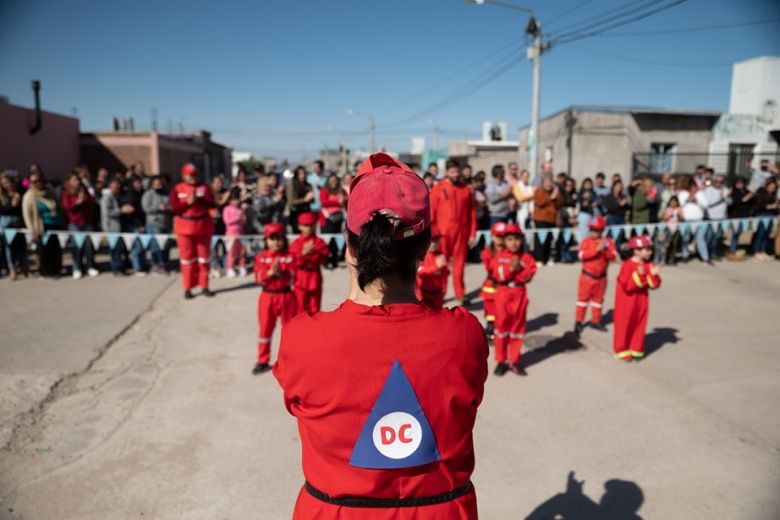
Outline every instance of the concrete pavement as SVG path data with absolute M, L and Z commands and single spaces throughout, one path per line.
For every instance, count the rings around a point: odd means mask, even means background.
M 708 266 L 693 264 L 663 270 L 663 287 L 652 295 L 647 358 L 641 363 L 624 365 L 611 358 L 611 335 L 587 329 L 579 342 L 566 331 L 572 326 L 578 266 L 545 266 L 530 287 L 528 378 L 490 376 L 475 433 L 477 467 L 474 477 L 483 519 L 524 518 L 545 502 L 565 519 L 567 508 L 582 512 L 584 503 L 608 519 L 635 509 L 640 492 L 639 515 L 647 519 L 777 518 L 780 513 L 779 435 L 780 355 L 775 344 L 780 327 L 775 317 L 780 286 L 780 264 L 749 263 Z M 0 453 L 0 519 L 192 518 L 289 518 L 301 481 L 299 441 L 294 419 L 283 409 L 280 390 L 271 375 L 250 376 L 255 350 L 257 289 L 241 280 L 219 281 L 217 298 L 183 302 L 177 283 L 101 277 L 94 281 L 94 298 L 106 293 L 107 285 L 136 303 L 140 316 L 133 322 L 132 311 L 106 319 L 118 333 L 132 323 L 114 342 L 110 334 L 76 337 L 72 331 L 92 328 L 75 314 L 58 326 L 53 320 L 63 307 L 54 305 L 37 315 L 61 331 L 36 327 L 30 312 L 18 312 L 13 323 L 25 329 L 27 342 L 42 346 L 41 355 L 27 355 L 17 341 L 10 348 L 4 339 L 0 360 L 12 359 L 27 371 L 51 357 L 70 357 L 61 343 L 44 341 L 49 337 L 70 338 L 89 354 L 72 359 L 75 375 L 20 425 Z M 43 309 L 41 302 L 66 292 L 65 281 L 48 284 L 43 292 L 18 290 L 13 301 L 27 309 Z M 332 308 L 346 296 L 345 270 L 326 273 L 325 309 Z M 477 288 L 483 274 L 477 265 L 467 269 L 467 287 Z M 149 293 L 135 293 L 137 283 L 150 283 Z M 607 499 L 599 506 L 605 484 L 612 479 Z M 6 389 L 8 375 L 3 364 L 0 380 Z M 570 471 L 581 487 L 566 484 Z M 610 309 L 614 288 L 611 284 L 605 308 Z M 9 302 L 3 297 L 3 316 L 8 316 Z M 6 411 L 4 391 L 0 409 Z

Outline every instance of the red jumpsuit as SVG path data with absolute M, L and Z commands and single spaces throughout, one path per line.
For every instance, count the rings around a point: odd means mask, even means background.
M 430 193 L 430 203 L 432 214 L 432 226 L 441 233 L 440 242 L 441 250 L 448 261 L 452 260 L 453 285 L 456 298 L 462 300 L 465 296 L 464 276 L 465 264 L 468 251 L 468 241 L 475 238 L 477 226 L 476 217 L 476 208 L 471 191 L 467 185 L 460 183 L 453 183 L 446 178 L 433 186 Z
M 297 314 L 297 301 L 291 289 L 292 278 L 296 268 L 296 261 L 294 256 L 287 251 L 274 252 L 266 250 L 256 256 L 254 264 L 255 282 L 263 287 L 258 302 L 258 318 L 259 328 L 258 351 L 258 364 L 268 364 L 270 359 L 270 344 L 277 319 L 281 318 L 282 327 Z M 280 268 L 280 276 L 270 276 L 269 271 L 275 262 Z
M 434 310 L 438 311 L 442 309 L 447 283 L 447 278 L 449 274 L 449 270 L 447 266 L 439 268 L 436 263 L 437 259 L 443 257 L 442 253 L 438 251 L 434 252 L 429 251 L 418 267 L 416 283 L 416 294 L 418 299 L 424 304 Z
M 305 488 L 299 492 L 293 519 L 350 520 L 444 519 L 461 520 L 477 518 L 477 502 L 473 486 L 467 485 L 475 466 L 472 433 L 487 374 L 488 346 L 479 320 L 462 307 L 436 312 L 422 305 L 412 303 L 366 306 L 347 300 L 336 311 L 297 315 L 285 329 L 274 373 L 283 390 L 284 402 L 289 412 L 297 418 L 302 450 L 303 473 L 310 486 L 333 498 L 347 497 L 397 499 L 432 497 L 460 489 L 460 496 L 431 506 L 375 508 L 347 507 L 322 501 Z M 404 420 L 393 424 L 392 415 Z M 417 422 L 417 430 L 407 428 Z
M 480 295 L 483 300 L 483 305 L 485 314 L 485 318 L 488 323 L 495 322 L 495 305 L 496 283 L 495 276 L 492 270 L 492 261 L 496 253 L 491 245 L 484 248 L 481 254 L 481 260 L 487 272 L 487 277 L 483 283 Z
M 290 244 L 289 252 L 297 258 L 297 269 L 295 274 L 294 291 L 297 300 L 298 312 L 318 312 L 321 307 L 323 280 L 321 268 L 327 261 L 329 253 L 328 245 L 320 238 L 315 236 L 307 237 L 300 236 Z M 313 245 L 311 252 L 304 256 L 301 252 L 304 244 L 312 241 Z
M 649 306 L 649 290 L 660 288 L 661 280 L 659 276 L 653 276 L 650 272 L 651 262 L 638 262 L 628 258 L 623 264 L 617 280 L 614 308 L 614 351 L 616 356 L 621 359 L 640 358 L 644 356 L 644 345 Z
M 180 265 L 183 285 L 185 292 L 196 286 L 208 289 L 211 246 L 211 240 L 214 229 L 214 224 L 209 210 L 215 206 L 211 189 L 203 183 L 192 185 L 181 182 L 173 187 L 170 193 L 170 202 L 171 210 L 174 215 L 174 232 L 177 237 L 177 242 L 180 258 Z M 194 191 L 195 199 L 191 205 L 186 201 Z
M 609 263 L 617 257 L 617 252 L 614 242 L 608 238 L 595 239 L 587 236 L 582 242 L 579 249 L 579 257 L 582 263 L 582 271 L 579 278 L 577 303 L 576 304 L 576 321 L 580 323 L 584 321 L 589 302 L 591 306 L 591 322 L 599 325 L 602 315 L 602 309 L 607 283 L 607 272 Z M 603 243 L 603 249 L 598 248 Z
M 522 361 L 521 353 L 527 320 L 526 315 L 529 302 L 525 285 L 531 281 L 537 269 L 536 263 L 532 255 L 526 252 L 513 253 L 507 250 L 503 250 L 492 259 L 491 267 L 498 283 L 495 299 L 495 334 L 494 341 L 496 362 L 507 362 L 507 346 L 509 350 L 509 362 L 513 364 Z M 521 264 L 517 270 L 512 268 L 512 258 L 519 258 Z

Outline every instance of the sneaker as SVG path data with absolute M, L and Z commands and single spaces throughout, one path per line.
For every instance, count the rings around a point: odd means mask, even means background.
M 194 296 L 190 290 L 186 290 L 184 293 L 184 299 L 188 300 L 193 298 Z
M 501 362 L 496 365 L 496 366 L 494 370 L 494 374 L 497 376 L 504 376 L 509 369 L 509 365 L 505 362 Z
M 271 370 L 271 366 L 267 363 L 259 364 L 260 363 L 256 364 L 252 370 L 252 374 L 255 375 L 261 374 L 269 370 Z
M 227 272 L 226 277 L 230 279 L 235 278 L 236 276 L 236 272 L 232 269 L 228 269 Z
M 487 327 L 486 325 L 485 330 L 486 336 L 490 339 L 492 339 L 494 335 L 494 326 L 493 322 L 488 322 Z
M 204 288 L 202 291 L 202 295 L 208 297 L 212 297 L 216 294 L 213 292 L 208 288 Z
M 74 270 L 72 274 L 73 279 L 76 280 L 82 278 L 82 272 L 78 270 Z
M 581 322 L 575 322 L 574 330 L 574 334 L 579 337 L 585 325 Z
M 245 267 L 240 267 L 239 272 L 239 276 L 241 277 L 245 277 L 249 274 L 248 273 Z
M 139 277 L 146 277 L 147 275 L 148 274 L 144 271 L 138 271 L 134 273 L 134 276 Z
M 221 277 L 221 274 L 219 270 L 215 269 L 210 271 L 210 278 L 217 279 Z
M 511 367 L 512 371 L 516 374 L 520 376 L 527 376 L 527 372 L 525 370 L 521 362 L 516 362 L 518 363 L 514 363 Z
M 97 269 L 93 268 L 89 268 L 87 272 L 90 277 L 95 277 L 99 275 L 100 273 Z
M 607 332 L 607 330 L 606 326 L 601 323 L 597 323 L 591 322 L 590 326 L 595 329 L 601 332 Z

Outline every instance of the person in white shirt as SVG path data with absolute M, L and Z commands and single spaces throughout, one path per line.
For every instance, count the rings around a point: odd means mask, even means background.
M 520 173 L 516 183 L 513 188 L 513 193 L 514 197 L 517 202 L 517 223 L 524 229 L 528 228 L 529 220 L 533 213 L 533 209 L 534 187 L 529 183 L 530 174 L 528 170 L 524 169 Z

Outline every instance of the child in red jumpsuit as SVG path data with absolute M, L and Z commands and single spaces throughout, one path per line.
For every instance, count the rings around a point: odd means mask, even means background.
M 307 312 L 314 313 L 319 311 L 321 307 L 323 280 L 321 268 L 327 261 L 329 253 L 328 245 L 315 234 L 317 217 L 312 211 L 298 215 L 298 224 L 301 235 L 290 244 L 290 253 L 297 258 L 297 268 L 295 276 L 294 291 L 297 300 L 298 312 Z
M 277 319 L 281 318 L 282 327 L 297 314 L 297 303 L 291 287 L 296 267 L 295 257 L 288 251 L 284 227 L 282 224 L 272 223 L 266 225 L 264 229 L 266 249 L 255 257 L 254 270 L 256 283 L 263 288 L 258 301 L 258 321 L 259 325 L 258 358 L 252 373 L 256 375 L 264 372 L 270 369 L 270 344 Z
M 616 246 L 612 240 L 603 236 L 606 225 L 606 218 L 598 216 L 591 219 L 589 223 L 590 236 L 581 241 L 578 256 L 582 263 L 582 269 L 579 280 L 574 333 L 579 335 L 584 327 L 584 321 L 588 305 L 591 304 L 591 326 L 603 332 L 607 330 L 601 322 L 602 309 L 607 283 L 607 272 L 609 263 L 617 258 Z
M 487 276 L 482 286 L 480 295 L 483 300 L 483 305 L 486 323 L 486 334 L 491 340 L 494 336 L 495 306 L 496 280 L 492 268 L 492 261 L 496 254 L 500 252 L 504 249 L 504 243 L 503 239 L 506 225 L 504 222 L 497 222 L 491 228 L 491 244 L 485 247 L 481 253 L 481 260 L 487 272 Z
M 649 306 L 649 290 L 657 289 L 661 285 L 660 272 L 660 266 L 649 261 L 653 253 L 652 242 L 647 235 L 632 237 L 628 244 L 634 255 L 624 262 L 617 280 L 616 289 L 614 317 L 614 352 L 617 359 L 628 361 L 641 359 L 644 355 L 644 345 Z
M 427 253 L 424 259 L 419 265 L 417 272 L 416 285 L 416 295 L 423 305 L 427 306 L 433 310 L 440 311 L 443 307 L 443 303 L 446 290 L 449 271 L 446 258 L 439 248 L 439 236 L 436 232 L 432 232 L 431 244 Z
M 526 375 L 522 362 L 521 353 L 526 325 L 526 315 L 529 302 L 525 285 L 531 281 L 537 269 L 533 256 L 523 250 L 523 232 L 517 224 L 507 224 L 504 231 L 504 250 L 497 254 L 491 264 L 492 270 L 498 282 L 498 286 L 495 298 L 495 337 L 494 342 L 497 365 L 494 372 L 497 376 L 503 376 L 510 368 L 519 375 Z M 509 350 L 509 361 L 512 365 L 507 364 L 507 346 Z

